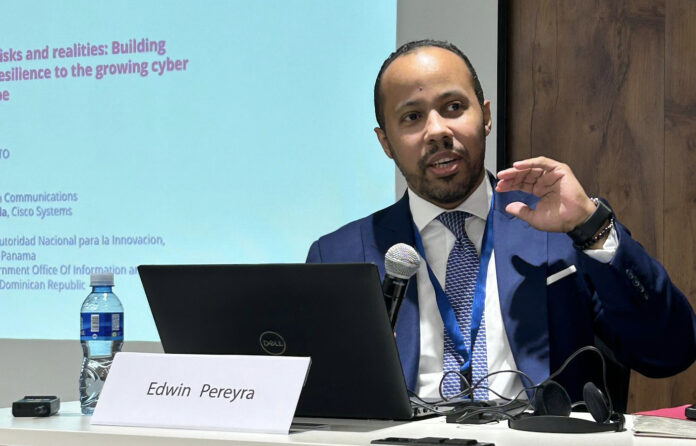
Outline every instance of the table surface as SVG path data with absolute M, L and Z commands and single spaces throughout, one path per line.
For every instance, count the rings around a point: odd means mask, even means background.
M 428 437 L 471 438 L 501 446 L 513 445 L 518 446 L 549 444 L 568 446 L 581 445 L 602 446 L 640 445 L 648 446 L 693 444 L 693 440 L 637 437 L 633 436 L 631 416 L 627 416 L 626 431 L 618 433 L 576 434 L 556 434 L 521 432 L 509 429 L 504 422 L 485 425 L 469 425 L 447 424 L 442 417 L 409 422 L 369 420 L 311 419 L 297 419 L 298 422 L 322 423 L 314 429 L 293 432 L 288 435 L 243 433 L 201 430 L 103 426 L 91 425 L 89 416 L 80 415 L 78 402 L 62 403 L 60 414 L 45 418 L 14 418 L 10 408 L 0 409 L 0 445 L 101 446 L 135 446 L 184 445 L 191 446 L 229 444 L 254 446 L 284 444 L 301 445 L 369 445 L 372 440 L 387 437 L 408 437 L 415 438 Z

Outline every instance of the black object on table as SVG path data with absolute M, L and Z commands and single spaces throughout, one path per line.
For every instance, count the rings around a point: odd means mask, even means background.
M 471 446 L 496 446 L 492 443 L 483 443 L 473 439 L 450 438 L 438 437 L 410 438 L 398 437 L 390 437 L 382 439 L 374 440 L 370 444 L 379 444 L 409 446 L 421 446 L 444 445 Z

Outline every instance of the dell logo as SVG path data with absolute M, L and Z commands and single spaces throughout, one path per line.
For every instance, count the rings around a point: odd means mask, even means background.
M 284 338 L 279 334 L 275 332 L 271 331 L 266 331 L 261 334 L 259 339 L 260 345 L 264 352 L 270 355 L 281 355 L 285 352 L 286 348 L 286 344 Z

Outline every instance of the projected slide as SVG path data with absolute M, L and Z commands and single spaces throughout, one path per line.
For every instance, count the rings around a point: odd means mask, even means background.
M 3 5 L 3 30 L 0 37 L 0 338 L 78 339 L 78 310 L 88 291 L 91 272 L 114 272 L 117 293 L 125 306 L 125 340 L 158 340 L 136 268 L 140 264 L 303 262 L 311 242 L 322 234 L 393 202 L 393 164 L 383 156 L 373 132 L 372 87 L 381 62 L 394 48 L 396 1 L 292 1 L 118 2 L 14 2 Z

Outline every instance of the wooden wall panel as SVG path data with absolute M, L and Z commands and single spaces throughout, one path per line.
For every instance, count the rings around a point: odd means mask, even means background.
M 696 178 L 688 173 L 696 168 L 696 69 L 696 1 L 632 0 L 511 0 L 509 4 L 507 143 L 509 162 L 527 157 L 544 155 L 569 164 L 589 194 L 596 194 L 609 198 L 618 216 L 650 254 L 665 264 L 680 288 L 692 299 L 696 298 L 696 239 L 692 234 L 696 228 Z M 696 400 L 696 368 L 669 380 L 651 380 L 634 373 L 631 380 L 628 411 L 670 406 Z
M 506 114 L 506 159 L 510 165 L 515 160 L 525 159 L 532 156 L 531 129 L 532 125 L 531 118 L 534 108 L 534 71 L 531 67 L 533 63 L 534 50 L 537 45 L 532 38 L 540 14 L 542 20 L 551 14 L 544 11 L 547 5 L 554 5 L 551 1 L 542 2 L 536 1 L 525 6 L 520 2 L 510 0 L 508 18 L 508 73 L 507 98 L 508 110 Z
M 665 248 L 664 263 L 673 280 L 690 299 L 692 306 L 696 308 L 696 174 L 696 96 L 696 0 L 670 0 L 667 4 L 666 14 L 665 79 L 665 219 L 664 244 Z M 696 365 L 670 381 L 670 400 L 675 405 L 696 402 Z

